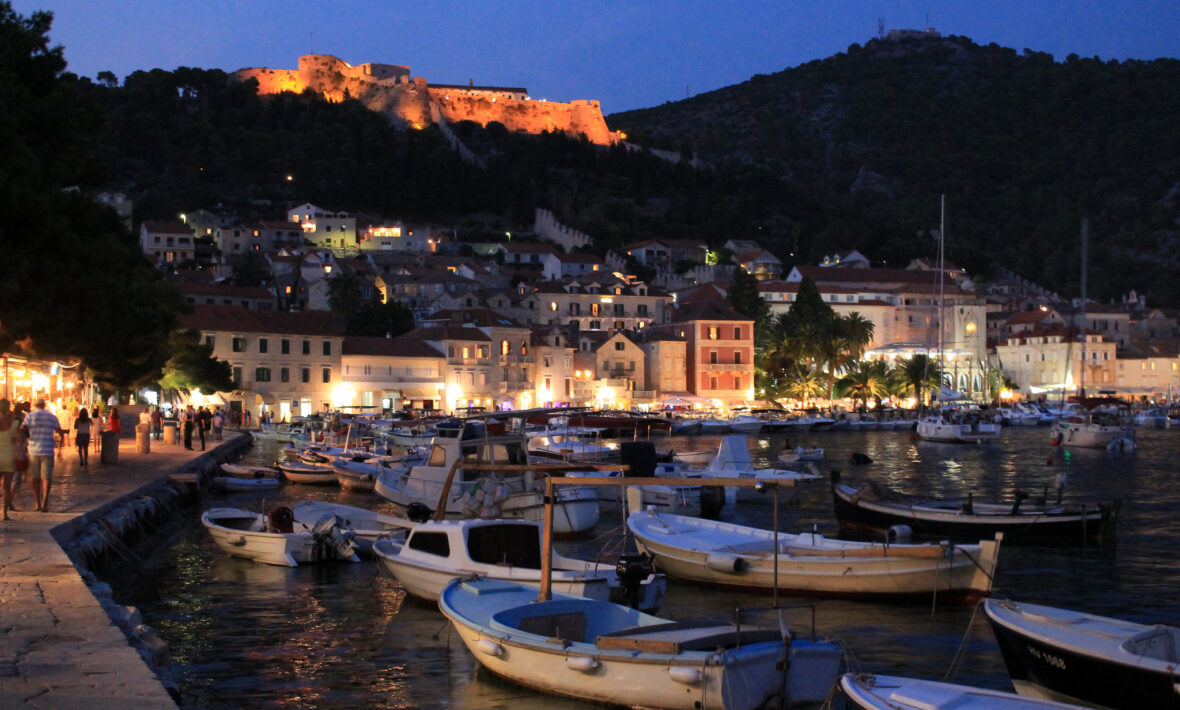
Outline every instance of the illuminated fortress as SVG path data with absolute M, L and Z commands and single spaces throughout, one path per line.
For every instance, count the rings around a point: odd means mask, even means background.
M 492 121 L 501 123 L 510 131 L 529 133 L 560 130 L 571 136 L 584 135 L 592 143 L 607 145 L 620 139 L 607 128 L 598 100 L 581 100 L 564 103 L 530 99 L 526 88 L 432 84 L 421 77 L 411 77 L 409 66 L 369 63 L 354 66 L 328 54 L 300 56 L 297 70 L 258 68 L 242 69 L 230 75 L 240 81 L 257 79 L 260 94 L 273 94 L 287 91 L 298 93 L 310 89 L 331 102 L 353 97 L 372 109 L 385 114 L 392 120 L 417 129 L 441 122 L 456 123 L 467 119 L 485 126 Z

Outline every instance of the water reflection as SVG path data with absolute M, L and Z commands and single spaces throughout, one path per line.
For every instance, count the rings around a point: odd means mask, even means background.
M 174 670 L 189 704 L 209 708 L 350 708 L 359 706 L 560 709 L 597 707 L 533 693 L 482 672 L 438 611 L 407 600 L 401 588 L 374 563 L 279 568 L 227 557 L 218 551 L 200 525 L 195 509 L 173 544 L 136 570 L 138 581 L 120 590 L 120 600 L 140 607 L 146 620 L 170 644 Z M 1143 430 L 1135 456 L 1054 450 L 1043 428 L 1007 430 L 998 444 L 963 446 L 911 442 L 908 432 L 837 432 L 790 437 L 793 445 L 825 447 L 824 471 L 837 467 L 850 482 L 874 479 L 907 491 L 944 496 L 973 491 L 977 499 L 1010 499 L 1015 489 L 1054 495 L 1058 473 L 1068 476 L 1067 498 L 1122 498 L 1117 544 L 1090 548 L 1004 547 L 995 586 L 997 595 L 1153 623 L 1180 625 L 1180 561 L 1175 556 L 1174 516 L 1180 497 L 1171 462 L 1180 451 L 1180 432 Z M 860 669 L 940 679 L 963 643 L 959 682 L 1010 689 L 992 633 L 970 607 L 872 604 L 845 600 L 791 598 L 815 603 L 818 633 L 844 639 Z M 769 594 L 671 584 L 663 614 L 675 618 L 731 614 L 734 608 L 768 605 Z M 802 486 L 792 501 L 785 492 L 779 516 L 783 530 L 838 534 L 827 483 Z M 279 495 L 226 494 L 206 503 L 264 510 L 308 497 L 388 510 L 373 496 L 312 487 L 286 486 Z M 607 511 L 593 537 L 557 543 L 562 552 L 590 558 L 617 553 L 622 537 L 622 515 Z M 774 510 L 769 499 L 725 509 L 721 517 L 770 528 Z M 755 457 L 770 463 L 783 447 L 783 436 L 752 439 Z M 717 436 L 673 440 L 678 449 L 716 446 Z M 261 449 L 250 454 L 246 463 L 268 463 L 278 452 Z M 849 462 L 853 453 L 869 454 L 875 463 L 856 467 Z M 811 624 L 809 616 L 792 612 L 792 624 L 801 631 Z

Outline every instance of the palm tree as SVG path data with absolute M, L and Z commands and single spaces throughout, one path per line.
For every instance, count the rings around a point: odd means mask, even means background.
M 901 378 L 907 385 L 907 391 L 914 391 L 920 409 L 924 404 L 924 393 L 927 388 L 937 388 L 941 382 L 939 365 L 923 353 L 916 353 L 910 357 L 900 361 L 897 366 Z
M 804 364 L 798 363 L 783 386 L 783 393 L 787 396 L 807 404 L 814 398 L 823 394 L 825 384 L 823 379 L 816 371 Z
M 861 403 L 859 410 L 864 412 L 870 398 L 879 399 L 884 396 L 888 395 L 888 377 L 886 368 L 884 363 L 879 361 L 857 361 L 850 366 L 845 375 L 836 382 L 838 396 L 850 398 Z
M 865 346 L 871 341 L 874 324 L 856 312 L 829 320 L 819 334 L 815 347 L 819 361 L 823 366 L 827 374 L 828 394 L 830 409 L 837 374 L 843 370 L 846 364 L 858 360 L 863 353 Z
M 328 286 L 328 296 L 329 306 L 333 314 L 342 324 L 347 323 L 363 304 L 360 279 L 351 269 L 339 269 L 335 277 L 330 280 Z

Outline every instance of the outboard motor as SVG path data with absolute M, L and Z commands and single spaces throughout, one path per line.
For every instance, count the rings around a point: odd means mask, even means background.
M 1024 500 L 1030 496 L 1027 492 L 1021 490 L 1017 490 L 1014 495 L 1015 499 L 1014 503 L 1009 514 L 1016 515 L 1019 511 L 1019 509 Z
M 320 559 L 348 559 L 356 552 L 355 531 L 342 529 L 343 523 L 336 515 L 329 513 L 319 519 L 311 529 L 316 542 L 316 547 L 320 553 Z
M 426 505 L 420 502 L 416 501 L 409 504 L 406 508 L 406 517 L 413 522 L 422 523 L 429 521 L 433 516 L 433 511 Z
M 650 559 L 645 555 L 625 555 L 620 557 L 616 565 L 616 574 L 619 580 L 622 599 L 617 602 L 638 610 L 641 600 L 641 591 L 642 583 L 653 573 L 653 567 Z
M 290 507 L 283 506 L 275 509 L 268 514 L 269 532 L 287 534 L 293 533 L 294 519 L 293 512 Z
M 658 461 L 654 444 L 649 441 L 620 442 L 620 459 L 622 464 L 629 466 L 627 477 L 654 477 Z

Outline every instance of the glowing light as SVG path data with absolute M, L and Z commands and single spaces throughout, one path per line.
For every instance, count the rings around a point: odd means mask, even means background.
M 351 405 L 356 393 L 354 388 L 344 385 L 340 385 L 333 389 L 331 397 L 332 405 L 337 408 Z
M 965 327 L 965 329 L 968 334 L 972 334 L 976 332 L 977 327 L 974 322 L 968 322 Z
M 1005 401 L 1013 399 L 1014 395 L 1013 391 L 1006 389 L 1000 391 L 1000 398 Z

